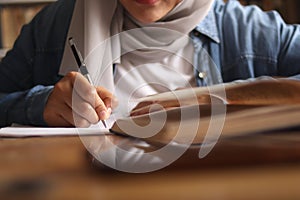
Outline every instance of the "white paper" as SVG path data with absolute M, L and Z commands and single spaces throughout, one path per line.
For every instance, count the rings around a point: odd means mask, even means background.
M 112 126 L 116 120 L 116 115 L 112 114 L 110 118 L 106 120 L 107 127 L 106 129 L 102 123 L 103 122 L 100 122 L 94 125 L 92 125 L 88 128 L 70 128 L 48 127 L 40 127 L 28 126 L 17 124 L 12 124 L 12 126 L 3 128 L 0 129 L 0 137 L 8 137 L 12 138 L 17 137 L 15 138 L 22 137 L 41 137 L 62 136 L 78 136 L 99 135 L 103 135 L 112 134 L 109 130 Z
M 98 135 L 103 135 L 110 134 L 109 129 L 93 128 L 54 128 L 34 127 L 24 127 L 18 126 L 20 127 L 11 127 L 1 128 L 0 131 L 0 137 L 36 137 L 57 136 L 69 136 Z

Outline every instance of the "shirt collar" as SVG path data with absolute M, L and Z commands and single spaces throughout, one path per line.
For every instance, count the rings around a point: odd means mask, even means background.
M 195 30 L 204 35 L 209 37 L 209 38 L 213 40 L 217 43 L 220 43 L 219 33 L 218 31 L 215 14 L 214 13 L 214 8 L 212 7 L 207 15 L 200 24 L 199 23 L 195 29 Z

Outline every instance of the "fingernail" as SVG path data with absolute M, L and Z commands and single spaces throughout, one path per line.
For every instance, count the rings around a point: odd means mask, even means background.
M 100 112 L 100 118 L 102 119 L 106 118 L 107 112 L 104 110 Z

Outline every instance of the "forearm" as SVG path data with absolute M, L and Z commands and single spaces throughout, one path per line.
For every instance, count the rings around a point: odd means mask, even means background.
M 280 49 L 278 57 L 278 71 L 279 76 L 296 78 L 299 79 L 300 75 L 300 58 L 299 54 L 300 48 L 300 25 L 289 25 L 279 20 L 277 20 L 279 24 L 278 27 L 280 38 L 281 43 L 280 44 Z
M 52 86 L 36 86 L 30 90 L 24 91 L 5 94 L 0 92 L 0 127 L 9 126 L 14 123 L 22 124 L 27 125 L 44 126 L 48 125 L 44 122 L 43 115 L 43 111 L 49 95 L 54 87 Z

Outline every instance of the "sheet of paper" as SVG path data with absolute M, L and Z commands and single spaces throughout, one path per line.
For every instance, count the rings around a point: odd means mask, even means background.
M 109 129 L 91 128 L 51 128 L 31 127 L 23 127 L 19 126 L 17 127 L 11 127 L 1 128 L 0 131 L 0 137 L 12 137 L 10 138 L 17 137 L 36 137 L 57 136 L 75 136 L 81 135 L 79 136 L 88 135 L 99 135 L 110 134 Z
M 111 134 L 109 130 L 110 130 L 116 119 L 116 117 L 114 113 L 110 118 L 106 120 L 107 128 L 105 128 L 101 122 L 92 126 L 88 128 L 69 128 L 47 127 L 40 127 L 26 126 L 18 124 L 14 124 L 10 127 L 1 128 L 0 131 L 0 137 L 18 138 L 19 137 L 40 137 L 61 136 L 74 136 L 78 135 L 82 136 L 86 135 L 98 135 Z

